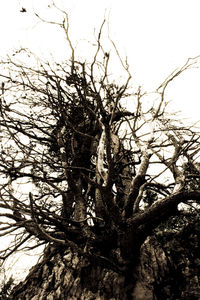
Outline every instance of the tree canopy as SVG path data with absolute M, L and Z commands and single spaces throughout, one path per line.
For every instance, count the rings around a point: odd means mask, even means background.
M 174 115 L 169 113 L 165 96 L 168 85 L 183 72 L 197 65 L 199 57 L 189 59 L 184 66 L 174 71 L 158 88 L 148 102 L 148 94 L 139 87 L 135 92 L 131 87 L 132 80 L 127 60 L 123 60 L 119 54 L 116 45 L 111 41 L 112 51 L 105 50 L 101 41 L 103 22 L 96 41 L 96 49 L 91 62 L 76 58 L 76 53 L 69 36 L 69 26 L 68 17 L 65 12 L 65 19 L 60 25 L 65 32 L 68 45 L 71 50 L 71 59 L 62 63 L 41 61 L 26 49 L 21 49 L 18 55 L 30 57 L 34 62 L 33 67 L 12 57 L 1 63 L 1 71 L 0 126 L 1 130 L 0 195 L 0 237 L 4 239 L 12 234 L 14 237 L 9 248 L 1 249 L 0 257 L 2 261 L 20 249 L 33 249 L 38 246 L 52 244 L 58 247 L 69 247 L 118 271 L 125 271 L 145 239 L 159 225 L 172 216 L 184 214 L 184 210 L 177 207 L 181 203 L 198 211 L 200 197 L 199 180 L 200 176 L 199 159 L 199 130 L 193 126 L 187 126 Z M 123 84 L 114 80 L 109 65 L 112 54 L 117 57 L 125 74 Z

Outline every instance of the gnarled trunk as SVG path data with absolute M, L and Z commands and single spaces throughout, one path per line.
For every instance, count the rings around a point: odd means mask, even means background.
M 112 270 L 105 268 L 99 264 L 95 263 L 94 261 L 90 261 L 77 253 L 73 252 L 69 249 L 64 251 L 53 248 L 49 248 L 44 257 L 43 261 L 35 267 L 33 267 L 23 284 L 19 284 L 14 290 L 12 295 L 12 299 L 20 300 L 38 300 L 44 299 L 49 300 L 58 299 L 62 300 L 71 299 L 119 299 L 126 299 L 124 292 L 124 276 Z
M 141 248 L 137 265 L 129 265 L 129 270 L 120 271 L 114 270 L 112 265 L 109 267 L 107 262 L 103 258 L 96 256 L 96 259 L 80 254 L 69 249 L 62 249 L 51 247 L 47 248 L 44 255 L 43 261 L 31 269 L 30 273 L 24 282 L 15 287 L 11 295 L 11 299 L 20 300 L 51 300 L 58 299 L 62 300 L 73 299 L 124 299 L 142 300 L 187 299 L 200 299 L 200 265 L 199 242 L 198 231 L 193 229 L 178 235 L 173 233 L 168 233 L 159 237 L 152 236 L 146 239 Z

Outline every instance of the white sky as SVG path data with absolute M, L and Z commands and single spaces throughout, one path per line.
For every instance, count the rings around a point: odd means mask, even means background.
M 141 84 L 146 91 L 154 90 L 175 68 L 183 65 L 188 57 L 193 57 L 200 54 L 200 19 L 199 15 L 200 7 L 200 0 L 103 0 L 99 1 L 89 0 L 54 0 L 66 9 L 70 17 L 71 37 L 74 42 L 86 40 L 92 41 L 95 27 L 99 28 L 105 14 L 109 15 L 111 37 L 116 43 L 122 55 L 127 55 L 130 65 L 130 69 L 136 84 Z M 28 47 L 38 54 L 42 53 L 46 58 L 50 52 L 56 58 L 61 58 L 66 52 L 64 40 L 60 30 L 51 25 L 42 25 L 33 15 L 34 10 L 43 17 L 57 21 L 58 17 L 54 10 L 48 7 L 50 0 L 0 0 L 0 29 L 1 36 L 0 51 L 1 57 L 20 45 Z M 198 118 L 198 112 L 200 97 L 200 70 L 194 70 L 186 73 L 176 80 L 170 88 L 168 95 L 170 100 L 173 100 L 176 105 L 177 109 L 182 109 L 186 115 Z M 80 46 L 82 56 L 87 56 L 89 47 L 87 42 L 85 47 Z M 19 13 L 22 7 L 27 8 L 27 13 Z
M 76 41 L 93 40 L 94 27 L 99 28 L 103 20 L 105 12 L 109 15 L 110 29 L 110 35 L 115 42 L 123 56 L 127 55 L 133 79 L 137 85 L 142 85 L 144 90 L 152 91 L 176 68 L 182 66 L 186 61 L 188 57 L 194 57 L 200 54 L 200 0 L 103 0 L 99 1 L 89 0 L 54 0 L 63 4 L 69 14 L 71 35 L 72 41 Z M 43 17 L 56 20 L 58 16 L 52 9 L 48 7 L 50 0 L 0 0 L 0 56 L 2 57 L 21 46 L 30 48 L 39 55 L 49 57 L 50 52 L 56 60 L 65 56 L 66 49 L 62 34 L 59 30 L 51 25 L 42 25 L 33 14 L 34 10 Z M 194 119 L 199 119 L 200 97 L 200 69 L 195 69 L 187 72 L 174 81 L 169 90 L 168 96 L 173 102 L 176 108 L 184 111 L 184 115 L 190 116 Z M 78 49 L 82 55 L 87 57 L 89 47 L 87 42 L 83 43 L 86 47 Z M 19 13 L 22 7 L 27 9 L 27 13 Z M 120 76 L 115 69 L 116 77 Z

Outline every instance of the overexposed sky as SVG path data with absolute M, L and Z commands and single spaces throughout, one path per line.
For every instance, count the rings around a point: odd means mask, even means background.
M 82 56 L 87 56 L 91 48 L 88 41 L 92 41 L 94 34 L 94 28 L 99 28 L 105 15 L 109 18 L 110 28 L 110 35 L 118 47 L 122 56 L 127 55 L 134 81 L 136 85 L 142 85 L 145 90 L 150 91 L 155 89 L 174 69 L 183 65 L 188 57 L 193 57 L 200 54 L 200 19 L 199 15 L 200 7 L 200 0 L 103 0 L 99 1 L 89 0 L 55 0 L 56 5 L 57 4 L 68 12 L 70 19 L 70 31 L 72 40 L 79 50 Z M 60 29 L 51 25 L 43 25 L 34 15 L 34 11 L 46 19 L 57 21 L 60 15 L 51 6 L 51 0 L 0 0 L 0 26 L 1 30 L 0 55 L 3 56 L 14 48 L 19 48 L 20 45 L 33 49 L 33 51 L 46 57 L 51 53 L 55 59 L 64 57 L 67 52 L 66 45 Z M 174 83 L 170 88 L 168 94 L 169 100 L 173 100 L 176 105 L 177 109 L 182 109 L 186 115 L 198 118 L 198 112 L 200 97 L 200 70 L 192 70 L 184 74 L 178 79 Z M 27 12 L 25 14 L 20 12 L 22 7 L 26 8 Z

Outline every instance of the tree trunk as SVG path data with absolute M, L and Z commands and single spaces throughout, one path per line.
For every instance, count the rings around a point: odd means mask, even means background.
M 65 300 L 68 299 L 126 299 L 124 296 L 124 276 L 103 267 L 90 261 L 77 253 L 73 252 L 69 249 L 64 252 L 54 248 L 49 248 L 46 252 L 43 261 L 31 269 L 30 273 L 27 277 L 23 284 L 19 284 L 14 290 L 12 294 L 12 299 L 21 300 L 40 300 L 44 299 L 48 300 L 61 299 Z
M 32 268 L 25 281 L 14 288 L 10 299 L 21 300 L 52 300 L 83 299 L 87 300 L 92 299 L 113 299 L 158 300 L 200 299 L 200 260 L 198 232 L 193 230 L 179 234 L 169 233 L 148 237 L 140 249 L 139 261 L 137 265 L 128 266 L 132 269 L 119 272 L 111 267 L 106 266 L 104 260 L 90 259 L 80 254 L 69 249 L 65 250 L 52 247 L 49 246 L 45 251 L 43 260 L 39 264 Z M 126 277 L 127 273 L 130 280 Z

